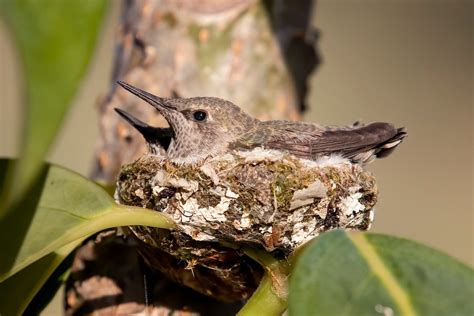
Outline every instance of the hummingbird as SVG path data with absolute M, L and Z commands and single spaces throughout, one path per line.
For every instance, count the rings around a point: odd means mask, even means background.
M 251 150 L 257 147 L 283 151 L 303 159 L 315 160 L 327 156 L 339 156 L 347 159 L 354 163 L 365 164 L 377 158 L 386 157 L 400 144 L 407 134 L 404 128 L 396 128 L 391 123 L 378 122 L 365 125 L 356 124 L 348 127 L 327 127 L 312 123 L 280 120 L 261 121 L 247 114 L 234 104 L 223 99 L 212 97 L 172 98 L 161 98 L 122 81 L 116 82 L 125 89 L 153 106 L 168 122 L 169 128 L 159 128 L 150 126 L 120 109 L 114 109 L 143 135 L 152 154 L 166 155 L 168 159 L 177 164 L 192 165 L 211 157 L 230 151 Z

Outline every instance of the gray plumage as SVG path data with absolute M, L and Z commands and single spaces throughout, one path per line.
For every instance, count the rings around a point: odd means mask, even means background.
M 189 164 L 196 163 L 208 157 L 220 154 L 230 150 L 250 150 L 257 147 L 285 151 L 300 158 L 315 160 L 323 156 L 338 155 L 348 159 L 355 163 L 367 163 L 376 158 L 384 157 L 391 153 L 407 134 L 403 128 L 396 128 L 390 123 L 375 123 L 342 128 L 326 127 L 311 123 L 288 121 L 260 121 L 248 115 L 231 102 L 216 98 L 205 97 L 174 99 L 160 98 L 123 82 L 117 82 L 125 89 L 141 98 L 153 106 L 163 115 L 170 125 L 169 129 L 160 129 L 149 126 L 122 110 L 117 109 L 120 115 L 140 131 L 151 148 L 150 144 L 163 146 L 168 159 L 178 163 Z

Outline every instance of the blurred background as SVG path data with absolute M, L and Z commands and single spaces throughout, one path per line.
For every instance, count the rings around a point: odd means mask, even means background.
M 377 161 L 369 167 L 378 179 L 380 194 L 373 231 L 411 238 L 440 249 L 470 265 L 474 265 L 473 206 L 473 89 L 474 85 L 473 24 L 473 1 L 420 0 L 406 1 L 348 1 L 319 0 L 314 7 L 312 23 L 319 31 L 317 47 L 322 62 L 311 76 L 304 120 L 329 125 L 346 125 L 358 120 L 365 122 L 387 121 L 407 128 L 409 136 L 393 155 L 386 159 Z M 98 134 L 97 99 L 108 91 L 111 77 L 115 35 L 120 13 L 119 2 L 113 1 L 110 6 L 88 73 L 65 120 L 62 130 L 49 156 L 49 160 L 77 171 L 84 175 L 90 175 Z M 20 89 L 21 79 L 19 58 L 4 24 L 0 20 L 0 156 L 18 156 L 19 124 L 22 114 Z

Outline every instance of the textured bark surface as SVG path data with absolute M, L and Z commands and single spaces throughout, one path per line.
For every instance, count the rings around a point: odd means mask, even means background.
M 120 107 L 152 125 L 166 126 L 166 122 L 149 106 L 116 86 L 115 81 L 120 79 L 162 97 L 218 96 L 234 102 L 254 116 L 265 119 L 277 118 L 298 119 L 304 106 L 307 78 L 319 61 L 314 48 L 315 32 L 308 28 L 313 0 L 303 0 L 290 3 L 282 0 L 266 1 L 244 0 L 124 0 L 114 56 L 114 67 L 109 90 L 99 104 L 100 136 L 91 178 L 113 184 L 122 165 L 133 161 L 146 152 L 145 143 L 138 133 L 118 117 L 112 108 Z M 159 315 L 233 315 L 241 304 L 225 305 L 171 282 L 161 274 L 155 274 L 142 265 L 134 243 L 111 235 L 105 244 L 103 240 L 90 242 L 78 251 L 75 265 L 77 273 L 72 273 L 68 287 L 67 314 L 90 312 L 101 314 L 133 313 L 143 311 Z M 145 292 L 143 278 L 148 275 L 151 280 Z M 144 304 L 146 296 L 149 304 Z

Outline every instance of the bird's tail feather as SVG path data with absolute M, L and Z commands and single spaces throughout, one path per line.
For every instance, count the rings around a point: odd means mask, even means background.
M 344 157 L 347 158 L 356 163 L 368 163 L 372 161 L 376 158 L 383 158 L 391 154 L 395 149 L 403 140 L 407 135 L 405 128 L 398 128 L 396 134 L 392 137 L 382 142 L 377 144 L 371 148 L 360 148 L 357 150 L 355 150 L 342 153 Z

